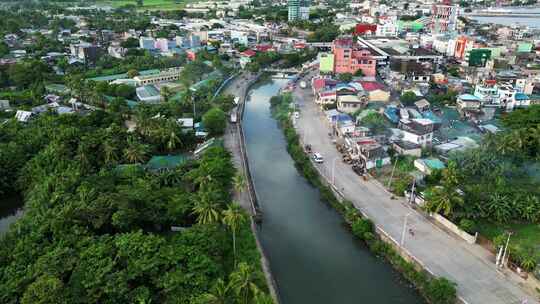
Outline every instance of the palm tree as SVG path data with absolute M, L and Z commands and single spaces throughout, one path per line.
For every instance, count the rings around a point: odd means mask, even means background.
M 231 295 L 230 294 L 230 285 L 226 284 L 224 280 L 219 278 L 209 293 L 203 295 L 203 299 L 205 303 L 210 304 L 226 304 L 230 302 Z
M 232 231 L 233 245 L 233 257 L 234 265 L 236 265 L 236 231 L 238 227 L 245 223 L 246 219 L 242 209 L 237 203 L 233 202 L 234 203 L 229 204 L 228 208 L 222 212 L 222 219 L 223 223 L 229 227 Z
M 246 186 L 247 185 L 245 177 L 241 174 L 237 174 L 233 179 L 233 182 L 234 188 L 237 193 L 241 193 Z
M 139 163 L 144 161 L 148 152 L 148 147 L 144 144 L 140 143 L 132 137 L 129 137 L 127 141 L 127 146 L 124 150 L 124 156 L 129 163 Z
M 107 165 L 109 165 L 117 163 L 118 159 L 118 150 L 112 140 L 109 139 L 104 142 L 102 147 L 104 155 L 104 160 Z
M 219 222 L 220 213 L 220 209 L 219 204 L 215 201 L 211 199 L 209 194 L 204 192 L 199 194 L 199 197 L 193 209 L 193 214 L 197 216 L 197 222 L 201 224 L 210 224 Z
M 161 98 L 162 98 L 164 102 L 168 102 L 172 95 L 172 93 L 169 87 L 165 86 L 162 86 L 160 92 Z
M 449 216 L 454 210 L 458 206 L 462 206 L 464 201 L 460 194 L 456 190 L 455 188 L 451 188 L 439 186 L 436 186 L 427 191 L 426 200 L 427 198 L 427 203 L 424 207 L 426 211 L 438 213 L 442 212 L 445 216 Z
M 243 262 L 239 263 L 237 268 L 230 276 L 230 283 L 235 292 L 240 298 L 240 303 L 248 304 L 251 296 L 253 292 L 257 288 L 255 284 L 255 273 L 248 264 Z
M 274 302 L 273 298 L 269 295 L 259 290 L 258 288 L 254 287 L 253 289 L 254 297 L 252 302 L 255 304 L 274 304 Z

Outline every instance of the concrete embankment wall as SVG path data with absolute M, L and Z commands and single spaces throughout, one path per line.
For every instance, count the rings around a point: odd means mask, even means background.
M 262 220 L 262 213 L 259 206 L 258 198 L 249 167 L 249 160 L 246 145 L 245 137 L 242 124 L 242 120 L 244 112 L 246 99 L 252 85 L 256 83 L 260 78 L 260 74 L 259 74 L 247 83 L 243 92 L 241 93 L 240 100 L 238 107 L 236 108 L 238 120 L 235 130 L 239 136 L 240 156 L 242 162 L 243 172 L 246 179 L 252 215 L 251 220 L 251 226 L 255 239 L 258 248 L 261 256 L 261 264 L 267 283 L 270 293 L 275 303 L 277 304 L 281 303 L 278 291 L 277 284 L 272 274 L 269 261 L 265 254 L 258 235 L 256 222 Z
M 450 231 L 463 239 L 468 243 L 471 244 L 475 244 L 477 239 L 478 234 L 477 232 L 474 236 L 466 232 L 461 229 L 456 225 L 455 224 L 444 217 L 436 213 L 432 213 L 431 212 L 430 217 Z

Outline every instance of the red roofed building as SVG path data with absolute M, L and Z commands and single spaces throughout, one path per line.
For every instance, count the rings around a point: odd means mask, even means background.
M 370 35 L 375 34 L 377 29 L 377 25 L 375 24 L 371 24 L 361 23 L 356 25 L 354 33 L 356 35 Z
M 247 64 L 251 63 L 252 59 L 256 54 L 256 52 L 250 49 L 240 53 L 240 59 L 239 61 L 242 68 L 245 68 Z
M 256 45 L 255 47 L 257 51 L 262 52 L 273 51 L 275 50 L 273 46 L 271 45 Z

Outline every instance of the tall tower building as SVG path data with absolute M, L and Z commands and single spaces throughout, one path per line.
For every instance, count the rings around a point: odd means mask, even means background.
M 308 20 L 309 18 L 310 0 L 288 0 L 288 19 L 289 21 L 300 20 Z

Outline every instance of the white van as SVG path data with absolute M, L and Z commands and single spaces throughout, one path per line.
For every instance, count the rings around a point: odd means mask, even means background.
M 317 152 L 313 154 L 313 158 L 316 163 L 322 163 L 324 162 L 324 158 L 323 157 L 320 153 Z

